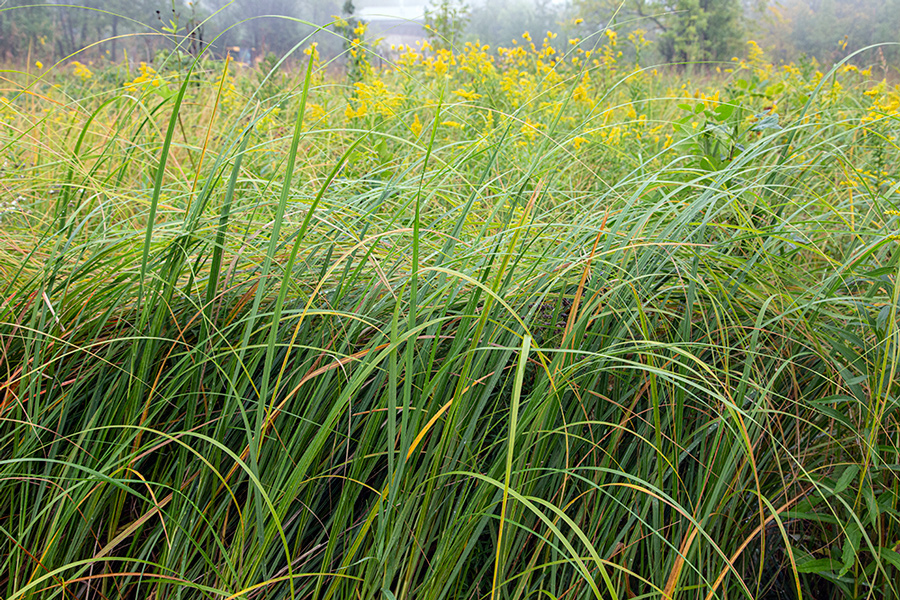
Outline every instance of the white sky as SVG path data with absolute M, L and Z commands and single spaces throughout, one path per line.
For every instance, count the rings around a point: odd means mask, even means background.
M 356 0 L 355 4 L 357 9 L 359 16 L 367 20 L 376 20 L 380 18 L 421 19 L 424 14 L 427 3 L 419 0 Z
M 367 20 L 377 20 L 381 18 L 421 19 L 429 2 L 425 0 L 354 0 L 358 15 Z M 469 5 L 487 3 L 491 0 L 468 0 Z M 551 0 L 550 4 L 559 5 L 565 4 L 566 0 Z

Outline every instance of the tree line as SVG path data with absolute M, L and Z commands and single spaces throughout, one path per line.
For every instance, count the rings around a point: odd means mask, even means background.
M 787 63 L 814 58 L 825 63 L 836 62 L 870 45 L 883 44 L 878 50 L 861 55 L 860 61 L 880 59 L 895 65 L 900 57 L 900 0 L 575 0 L 575 11 L 587 20 L 586 26 L 592 29 L 606 22 L 625 30 L 643 29 L 654 41 L 659 60 L 686 63 L 727 61 L 736 56 L 742 56 L 747 41 L 752 39 L 771 53 L 770 58 Z
M 610 26 L 624 36 L 639 29 L 652 42 L 652 60 L 673 63 L 716 63 L 742 54 L 748 39 L 754 39 L 776 59 L 786 62 L 813 58 L 831 63 L 872 44 L 885 44 L 859 59 L 894 65 L 900 57 L 900 0 L 572 0 L 565 4 L 548 0 L 430 0 L 428 24 L 444 24 L 448 31 L 436 33 L 459 42 L 469 39 L 493 45 L 507 45 L 524 31 L 565 30 L 572 36 L 589 36 Z M 0 3 L 0 60 L 17 62 L 31 57 L 62 59 L 80 52 L 118 62 L 128 51 L 141 60 L 151 60 L 157 50 L 178 45 L 190 51 L 206 50 L 222 56 L 227 50 L 241 48 L 244 55 L 285 54 L 319 26 L 331 22 L 334 15 L 353 13 L 351 0 L 197 0 L 54 0 L 36 7 L 33 0 L 8 0 Z M 325 55 L 341 53 L 342 43 L 337 36 L 319 36 L 320 50 Z
M 130 51 L 141 60 L 151 60 L 157 50 L 178 47 L 190 52 L 209 51 L 222 56 L 229 48 L 252 48 L 259 52 L 286 53 L 315 29 L 314 24 L 328 24 L 334 15 L 341 13 L 342 5 L 336 0 L 204 0 L 193 2 L 178 0 L 54 0 L 38 6 L 34 0 L 0 0 L 0 61 L 21 61 L 29 57 L 61 59 L 83 52 L 86 56 L 119 61 Z M 341 41 L 335 40 L 330 43 L 338 48 Z

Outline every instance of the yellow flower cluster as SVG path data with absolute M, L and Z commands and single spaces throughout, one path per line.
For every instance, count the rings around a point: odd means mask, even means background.
M 572 139 L 572 145 L 575 150 L 579 150 L 583 144 L 588 143 L 588 139 L 580 136 L 577 136 Z
M 410 129 L 412 133 L 414 138 L 419 138 L 423 130 L 423 126 L 419 118 L 419 114 L 416 114 L 413 121 L 410 126 Z
M 227 72 L 223 72 L 222 76 L 225 80 L 220 82 L 222 89 L 220 103 L 223 110 L 228 111 L 237 108 L 240 104 L 240 97 L 237 90 L 235 77 Z M 145 83 L 149 83 L 149 80 L 146 79 L 137 83 L 138 87 Z M 135 84 L 134 80 L 131 84 Z M 141 76 L 145 75 L 143 72 Z
M 155 88 L 160 88 L 165 86 L 165 82 L 154 69 L 145 62 L 141 62 L 139 66 L 139 74 L 133 81 L 125 83 L 125 88 L 133 91 L 142 93 Z
M 347 106 L 346 115 L 348 119 L 364 117 L 368 112 L 370 107 L 375 114 L 388 118 L 395 116 L 403 101 L 402 96 L 386 86 L 383 80 L 376 78 L 367 83 L 358 81 L 355 85 L 355 93 L 352 102 Z M 357 105 L 355 110 L 353 104 Z
M 356 72 L 357 75 L 363 79 L 370 78 L 373 74 L 373 69 L 369 60 L 368 51 L 366 47 L 365 37 L 368 25 L 364 22 L 360 21 L 353 30 L 353 37 L 350 41 L 350 46 L 349 50 L 351 70 Z
M 720 101 L 720 91 L 717 89 L 713 95 L 707 95 L 698 89 L 697 96 L 703 103 L 705 108 L 712 109 L 719 105 Z
M 305 121 L 309 123 L 313 127 L 316 123 L 325 119 L 327 115 L 325 108 L 321 105 L 316 103 L 311 103 L 306 106 L 306 113 L 304 117 Z
M 652 43 L 645 38 L 646 31 L 642 29 L 636 29 L 628 34 L 627 38 L 635 50 L 635 62 L 639 65 L 642 51 Z
M 368 109 L 367 104 L 363 102 L 358 103 L 355 109 L 352 104 L 348 104 L 344 111 L 345 117 L 349 120 L 360 119 L 366 116 Z
M 256 129 L 258 133 L 264 134 L 268 133 L 277 126 L 277 118 L 281 111 L 277 106 L 261 117 L 256 123 Z
M 399 67 L 406 69 L 414 67 L 418 62 L 421 56 L 415 47 L 408 45 L 404 45 L 399 47 L 395 46 L 391 47 L 392 52 L 396 54 L 397 58 L 395 64 Z
M 539 134 L 540 130 L 546 128 L 543 124 L 532 121 L 530 117 L 526 117 L 524 122 L 520 129 L 521 133 L 527 142 L 533 142 Z M 520 142 L 520 144 L 524 144 L 526 142 Z
M 473 101 L 478 99 L 482 97 L 481 95 L 473 91 L 465 90 L 464 88 L 460 88 L 452 92 L 452 93 L 466 101 Z
M 643 31 L 620 32 L 607 28 L 588 46 L 577 38 L 566 40 L 549 30 L 543 38 L 527 32 L 507 47 L 492 48 L 474 41 L 455 47 L 434 47 L 426 41 L 395 47 L 383 57 L 386 66 L 349 74 L 347 85 L 321 85 L 326 74 L 315 43 L 304 51 L 318 83 L 310 89 L 303 124 L 304 130 L 338 138 L 364 130 L 379 131 L 390 150 L 362 150 L 354 168 L 364 168 L 359 161 L 387 161 L 404 155 L 395 143 L 425 144 L 434 125 L 442 147 L 477 147 L 506 137 L 521 153 L 558 149 L 588 160 L 610 155 L 641 156 L 643 160 L 671 160 L 674 154 L 696 154 L 697 141 L 707 134 L 741 130 L 740 146 L 758 138 L 753 128 L 773 127 L 776 115 L 784 127 L 801 125 L 789 121 L 824 77 L 813 62 L 774 69 L 756 42 L 747 43 L 745 59 L 734 61 L 745 71 L 730 78 L 705 77 L 694 83 L 673 71 L 641 69 L 637 63 L 640 50 L 649 44 Z M 857 126 L 862 118 L 886 123 L 900 113 L 900 90 L 882 82 L 862 96 L 864 72 L 848 64 L 822 86 L 816 101 L 828 111 L 807 111 L 811 119 L 836 117 L 849 128 Z M 299 95 L 287 95 L 279 108 L 264 106 L 255 131 L 273 137 L 285 134 L 286 121 L 295 119 Z M 221 104 L 224 113 L 234 113 L 246 104 L 238 94 L 239 82 L 248 89 L 252 84 L 239 69 L 223 81 Z M 124 86 L 143 91 L 165 88 L 166 80 L 143 62 L 135 79 Z M 364 60 L 370 48 L 364 40 L 365 29 L 362 25 L 345 37 L 352 38 L 348 56 Z M 304 68 L 282 74 L 298 89 Z M 887 127 L 874 132 L 889 141 Z M 728 156 L 729 147 L 715 155 Z M 845 101 L 853 94 L 858 104 Z
M 473 77 L 484 78 L 493 76 L 496 72 L 493 58 L 489 53 L 490 47 L 486 45 L 479 45 L 471 42 L 467 42 L 459 56 L 459 64 L 462 71 Z
M 591 95 L 589 91 L 591 87 L 590 76 L 589 70 L 584 72 L 581 82 L 574 88 L 572 99 L 577 103 L 584 104 L 591 104 Z
M 72 61 L 71 65 L 73 66 L 73 72 L 75 76 L 79 77 L 82 81 L 86 81 L 92 78 L 93 74 L 88 67 L 84 64 L 78 61 Z
M 900 117 L 900 84 L 893 87 L 889 87 L 886 80 L 882 80 L 879 84 L 864 92 L 864 95 L 871 98 L 872 102 L 865 117 L 863 118 L 863 122 L 873 122 L 889 118 L 895 118 Z
M 4 97 L 0 95 L 0 120 L 8 122 L 12 122 L 17 116 L 17 111 L 13 105 Z
M 762 80 L 768 79 L 773 72 L 774 68 L 764 57 L 764 52 L 755 40 L 749 40 L 747 43 L 748 48 L 747 55 L 747 62 L 754 74 Z
M 313 71 L 312 76 L 314 85 L 320 84 L 323 80 L 321 58 L 318 48 L 318 42 L 314 42 L 304 50 L 304 55 L 308 57 L 312 64 Z

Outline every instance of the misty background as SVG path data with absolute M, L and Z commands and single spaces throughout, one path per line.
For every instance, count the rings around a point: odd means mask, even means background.
M 300 50 L 314 40 L 324 58 L 340 58 L 357 22 L 369 23 L 365 39 L 380 52 L 390 53 L 390 46 L 430 39 L 454 45 L 474 40 L 493 47 L 510 45 L 527 31 L 541 37 L 549 30 L 588 40 L 611 26 L 623 37 L 637 30 L 650 41 L 642 62 L 723 61 L 745 53 L 747 40 L 754 39 L 776 63 L 815 59 L 823 63 L 832 63 L 872 44 L 887 44 L 858 57 L 854 61 L 893 66 L 900 57 L 900 0 L 466 0 L 236 0 L 201 0 L 194 3 L 168 0 L 68 0 L 35 7 L 32 0 L 0 0 L 0 58 L 5 64 L 66 59 L 113 61 L 130 60 L 153 61 L 160 51 L 169 51 L 178 46 L 192 53 L 207 52 L 218 58 L 230 53 L 242 62 L 255 62 L 270 54 L 280 57 L 292 51 L 301 58 Z M 350 22 L 351 28 L 333 27 L 317 32 L 316 27 L 334 24 L 336 15 Z

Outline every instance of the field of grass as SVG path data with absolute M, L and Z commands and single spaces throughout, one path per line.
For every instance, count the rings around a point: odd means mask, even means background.
M 900 427 L 898 423 L 898 270 L 900 93 L 880 67 L 771 66 L 752 42 L 746 60 L 683 71 L 634 63 L 645 42 L 609 34 L 586 40 L 522 39 L 508 48 L 404 49 L 374 59 L 363 43 L 350 49 L 351 72 L 340 74 L 312 49 L 268 70 L 190 58 L 139 66 L 64 63 L 3 70 L 0 94 L 0 594 L 5 599 L 177 599 L 454 600 L 892 598 L 900 598 Z

